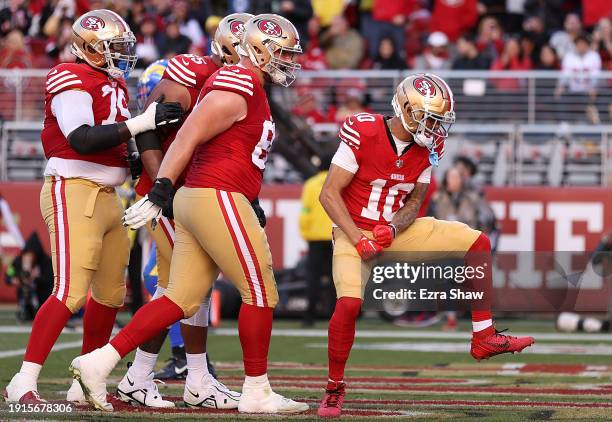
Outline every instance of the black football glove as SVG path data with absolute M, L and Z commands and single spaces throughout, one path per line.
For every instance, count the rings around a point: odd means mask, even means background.
M 175 124 L 180 122 L 183 115 L 183 111 L 180 102 L 175 102 L 163 103 L 165 96 L 162 94 L 157 98 L 155 102 L 158 103 L 155 109 L 155 123 L 156 127 Z
M 132 180 L 137 180 L 141 176 L 143 169 L 143 165 L 138 152 L 135 151 L 128 154 L 128 162 Z

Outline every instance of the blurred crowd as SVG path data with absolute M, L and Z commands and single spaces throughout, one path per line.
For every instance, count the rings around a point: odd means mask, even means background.
M 305 53 L 301 60 L 304 69 L 418 69 L 423 70 L 462 69 L 526 70 L 533 69 L 580 69 L 585 72 L 611 69 L 612 37 L 612 3 L 608 0 L 293 0 L 5 0 L 0 10 L 0 30 L 1 44 L 0 67 L 48 67 L 60 62 L 74 60 L 70 53 L 70 28 L 75 17 L 91 9 L 110 8 L 125 17 L 138 39 L 139 66 L 144 67 L 156 59 L 182 53 L 210 54 L 210 40 L 221 17 L 230 12 L 277 13 L 290 19 L 298 27 Z

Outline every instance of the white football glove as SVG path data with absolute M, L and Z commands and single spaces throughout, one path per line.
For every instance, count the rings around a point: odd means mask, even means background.
M 159 219 L 162 217 L 162 209 L 149 200 L 147 195 L 126 210 L 125 209 L 123 220 L 123 225 L 135 230 L 145 225 L 148 221 L 152 221 L 152 227 L 155 228 Z

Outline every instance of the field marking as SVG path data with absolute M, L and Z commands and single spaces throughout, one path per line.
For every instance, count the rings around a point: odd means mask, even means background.
M 75 341 L 71 342 L 59 343 L 54 345 L 51 351 L 57 351 L 75 348 L 78 348 L 82 346 L 82 341 Z M 13 357 L 20 356 L 24 355 L 26 350 L 25 348 L 21 349 L 5 351 L 0 351 L 0 359 Z
M 456 353 L 468 353 L 470 348 L 470 343 L 421 342 L 417 343 L 398 342 L 382 343 L 357 343 L 353 344 L 353 350 L 397 351 L 435 352 Z M 585 346 L 577 344 L 536 344 L 524 350 L 529 354 L 564 355 L 612 355 L 612 345 L 608 345 L 598 344 Z M 311 348 L 327 348 L 327 343 L 309 343 L 304 346 Z M 597 371 L 587 371 L 585 375 L 593 373 L 600 373 Z M 515 373 L 513 369 L 511 373 Z
M 356 338 L 386 338 L 409 339 L 471 339 L 471 333 L 467 332 L 447 332 L 428 330 L 407 331 L 377 330 L 358 330 L 356 332 Z M 610 334 L 563 333 L 511 333 L 516 336 L 534 336 L 536 340 L 579 341 L 583 340 L 590 341 L 612 341 Z M 327 330 L 317 329 L 273 329 L 272 336 L 328 338 L 328 334 Z M 0 326 L 0 333 L 31 333 L 31 326 L 5 326 Z M 226 336 L 237 336 L 238 332 L 237 328 L 217 328 L 212 331 L 215 335 Z M 82 329 L 75 330 L 64 330 L 63 333 L 82 333 Z

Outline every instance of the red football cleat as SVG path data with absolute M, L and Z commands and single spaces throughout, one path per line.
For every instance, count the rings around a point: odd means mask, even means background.
M 37 391 L 28 391 L 20 397 L 17 401 L 20 404 L 43 404 L 48 402 L 40 397 Z M 6 402 L 11 402 L 8 392 L 5 390 L 3 395 Z
M 318 410 L 318 416 L 326 418 L 336 418 L 340 417 L 345 396 L 345 388 L 346 384 L 342 382 L 337 383 L 330 380 L 325 391 L 325 395 Z
M 535 341 L 533 337 L 517 337 L 501 334 L 501 333 L 506 330 L 500 331 L 495 330 L 491 335 L 479 336 L 473 335 L 471 345 L 471 355 L 477 360 L 488 359 L 493 356 L 505 353 L 511 353 L 520 352 L 525 348 L 532 345 Z

